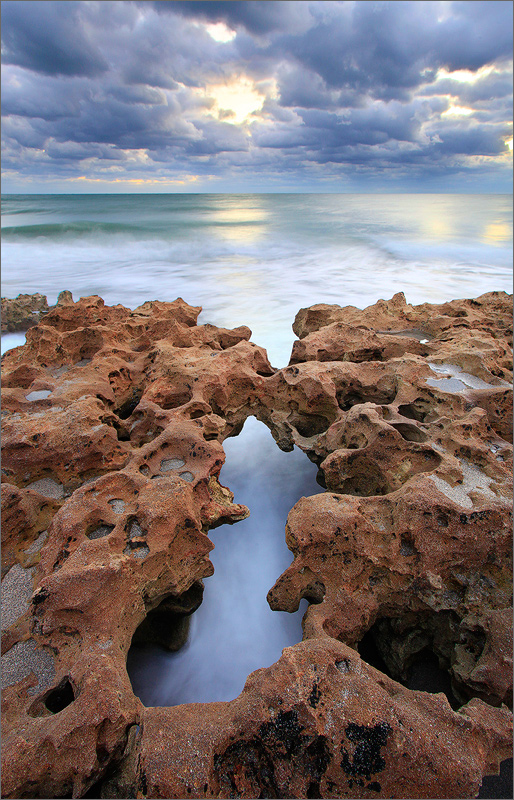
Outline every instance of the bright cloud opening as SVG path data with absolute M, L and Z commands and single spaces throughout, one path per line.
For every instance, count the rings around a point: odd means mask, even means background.
M 236 36 L 236 31 L 231 30 L 224 22 L 217 22 L 219 23 L 205 24 L 205 28 L 213 40 L 223 43 L 231 42 Z
M 441 114 L 441 117 L 458 116 L 468 116 L 474 113 L 474 110 L 470 108 L 456 105 L 452 105 L 448 109 Z
M 250 114 L 261 109 L 264 97 L 255 89 L 254 83 L 247 78 L 241 77 L 228 83 L 208 86 L 208 93 L 215 101 L 214 111 L 217 112 L 218 118 L 231 123 L 240 124 L 244 122 Z
M 466 69 L 456 70 L 451 72 L 443 68 L 439 69 L 437 73 L 436 80 L 444 80 L 449 79 L 464 83 L 473 83 L 482 78 L 487 76 L 495 69 L 493 65 L 488 65 L 478 69 L 478 70 L 474 72 Z

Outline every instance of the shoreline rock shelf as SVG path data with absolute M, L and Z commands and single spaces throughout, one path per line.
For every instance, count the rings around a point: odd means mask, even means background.
M 74 302 L 68 292 L 27 331 L 26 343 L 2 357 L 2 567 L 9 613 L 2 634 L 2 780 L 4 797 L 149 797 L 154 798 L 255 797 L 476 797 L 485 775 L 497 774 L 500 762 L 512 755 L 512 296 L 492 291 L 475 299 L 411 307 L 401 293 L 365 309 L 319 304 L 299 312 L 292 327 L 298 337 L 288 367 L 274 369 L 245 326 L 232 330 L 196 324 L 200 309 L 183 302 L 148 302 L 133 311 L 92 296 Z M 251 414 L 267 425 L 281 450 L 300 447 L 317 466 L 326 492 L 299 500 L 289 514 L 285 537 L 294 559 L 267 594 L 272 609 L 294 611 L 303 597 L 310 603 L 303 620 L 303 641 L 285 649 L 277 663 L 249 675 L 242 693 L 234 701 L 146 709 L 132 691 L 125 661 L 134 636 L 181 646 L 188 617 L 202 601 L 203 579 L 212 574 L 210 528 L 244 519 L 248 512 L 218 480 L 224 460 L 223 440 L 238 433 Z M 412 668 L 430 656 L 452 683 L 448 695 L 408 688 Z

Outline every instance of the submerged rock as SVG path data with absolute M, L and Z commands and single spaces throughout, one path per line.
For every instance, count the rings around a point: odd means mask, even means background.
M 472 797 L 512 751 L 512 578 L 511 496 L 512 488 L 512 297 L 493 292 L 473 300 L 410 307 L 401 294 L 363 310 L 321 305 L 299 311 L 293 328 L 299 337 L 287 367 L 275 371 L 246 326 L 231 330 L 196 324 L 200 309 L 183 302 L 148 302 L 133 311 L 89 296 L 75 303 L 68 292 L 27 334 L 26 345 L 3 356 L 2 568 L 9 607 L 1 644 L 4 664 L 2 780 L 4 797 L 285 797 Z M 237 434 L 250 414 L 265 422 L 282 450 L 300 446 L 318 466 L 326 492 L 299 500 L 289 514 L 285 539 L 295 559 L 267 594 L 271 608 L 292 611 L 307 597 L 303 642 L 285 649 L 278 663 L 250 674 L 241 695 L 233 701 L 146 709 L 133 692 L 125 665 L 131 643 L 157 642 L 173 651 L 185 642 L 189 617 L 202 601 L 203 579 L 212 574 L 210 528 L 244 519 L 248 512 L 219 481 L 226 437 Z M 446 678 L 445 693 L 413 689 L 415 669 L 432 657 Z

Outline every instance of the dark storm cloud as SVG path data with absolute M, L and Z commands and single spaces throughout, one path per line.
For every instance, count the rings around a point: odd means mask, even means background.
M 296 118 L 296 125 L 280 124 L 271 129 L 267 126 L 256 125 L 253 138 L 262 146 L 275 147 L 317 146 L 320 151 L 350 145 L 374 145 L 392 141 L 415 142 L 418 138 L 421 126 L 436 111 L 444 111 L 448 106 L 448 101 L 437 98 L 431 98 L 430 102 L 415 101 L 407 106 L 396 101 L 386 104 L 378 102 L 368 108 L 348 109 L 343 114 L 317 109 L 297 109 Z
M 37 121 L 31 121 L 27 118 L 14 116 L 8 116 L 2 122 L 2 135 L 3 139 L 8 145 L 10 150 L 21 152 L 20 148 L 32 148 L 38 150 L 43 148 L 48 137 L 45 132 L 40 130 L 40 126 Z M 3 147 L 2 156 L 2 165 L 5 166 L 5 151 Z
M 108 69 L 108 64 L 96 46 L 91 40 L 83 23 L 83 12 L 88 9 L 82 4 L 65 0 L 61 2 L 17 2 L 6 0 L 2 5 L 2 62 L 8 64 L 13 64 L 50 75 L 100 75 Z
M 483 155 L 492 156 L 501 154 L 503 146 L 498 129 L 493 126 L 468 125 L 464 122 L 457 126 L 453 125 L 445 130 L 441 128 L 438 132 L 439 141 L 432 144 L 431 148 L 435 153 L 448 154 Z
M 221 45 L 213 40 L 205 30 L 192 25 L 180 17 L 168 15 L 164 18 L 160 15 L 148 11 L 139 20 L 131 38 L 130 49 L 119 55 L 118 64 L 126 84 L 143 83 L 167 89 L 175 89 L 178 82 L 191 87 L 198 87 L 203 85 L 207 79 L 230 77 L 234 61 L 237 55 L 232 45 Z
M 420 95 L 430 96 L 437 95 L 451 95 L 459 104 L 468 106 L 483 103 L 494 105 L 496 100 L 503 99 L 507 105 L 511 105 L 512 95 L 512 76 L 508 71 L 500 72 L 494 71 L 479 78 L 472 83 L 453 80 L 449 78 L 440 80 L 420 91 Z
M 337 4 L 320 4 L 319 18 L 308 31 L 296 36 L 282 35 L 273 42 L 274 52 L 290 54 L 297 63 L 321 77 L 329 89 L 348 89 L 383 99 L 408 99 L 408 91 L 420 86 L 442 66 L 452 70 L 468 68 L 476 69 L 501 57 L 510 57 L 512 50 L 512 7 L 510 3 L 477 2 L 451 4 L 452 16 L 438 18 L 447 9 L 437 2 L 392 2 L 388 3 L 358 2 L 338 11 Z
M 308 23 L 310 15 L 309 4 L 302 2 L 277 2 L 270 0 L 263 2 L 252 0 L 246 0 L 242 2 L 235 0 L 230 0 L 226 2 L 157 2 L 151 3 L 157 11 L 163 13 L 176 13 L 192 19 L 200 19 L 214 23 L 223 22 L 233 29 L 243 27 L 251 34 L 260 35 L 280 31 L 295 31 Z
M 51 81 L 45 76 L 19 68 L 13 67 L 9 71 L 9 75 L 4 77 L 2 88 L 2 112 L 5 117 L 16 116 L 31 118 L 38 118 L 50 121 L 70 117 L 79 117 L 81 107 L 91 92 L 91 84 L 83 79 L 64 79 L 60 76 Z
M 508 2 L 339 2 L 320 0 L 316 2 L 2 2 L 2 104 L 3 166 L 14 173 L 55 176 L 118 174 L 161 176 L 179 174 L 222 176 L 254 174 L 301 176 L 311 171 L 345 165 L 356 170 L 395 174 L 408 170 L 420 180 L 432 170 L 477 169 L 476 157 L 497 158 L 504 154 L 511 113 L 512 4 Z M 262 94 L 262 107 L 244 127 L 236 123 L 236 113 L 217 104 L 215 88 L 241 76 L 253 81 Z M 210 35 L 209 25 L 222 22 L 234 33 L 221 42 Z M 473 81 L 458 81 L 450 75 L 453 70 L 479 71 Z M 452 106 L 465 108 L 452 114 Z
M 319 74 L 308 69 L 281 65 L 277 72 L 280 104 L 285 107 L 297 107 L 325 109 L 358 106 L 364 104 L 364 96 L 350 87 L 343 90 L 329 88 L 324 80 Z

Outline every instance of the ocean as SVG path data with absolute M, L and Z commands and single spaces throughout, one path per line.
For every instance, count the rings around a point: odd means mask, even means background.
M 62 195 L 3 195 L 2 200 L 2 296 L 13 297 L 20 293 L 43 292 L 52 305 L 63 288 L 72 291 L 74 298 L 98 293 L 109 304 L 121 303 L 131 309 L 151 298 L 170 302 L 179 296 L 192 305 L 202 305 L 200 321 L 230 328 L 244 324 L 252 329 L 252 340 L 267 349 L 272 365 L 280 368 L 288 363 L 294 337 L 291 326 L 298 309 L 321 302 L 362 307 L 403 290 L 409 303 L 436 302 L 475 296 L 490 290 L 512 291 L 512 200 L 509 195 L 395 194 L 144 194 Z

